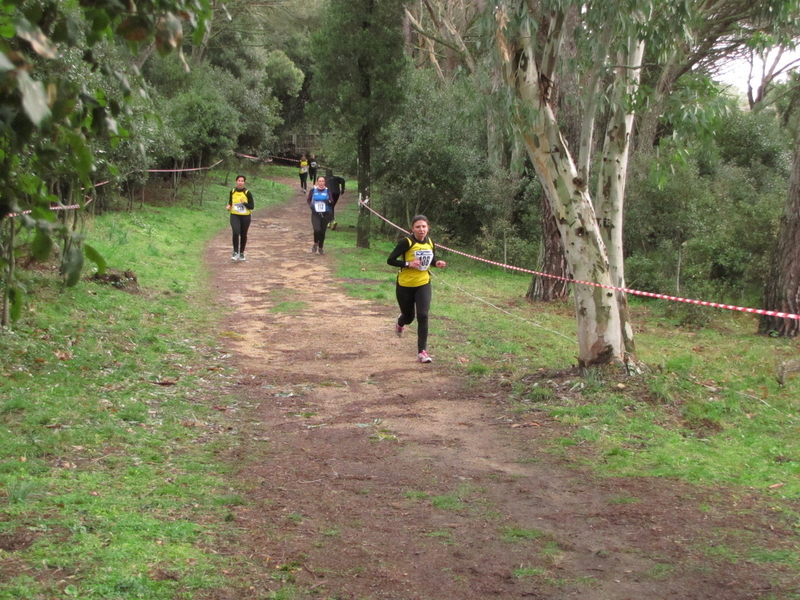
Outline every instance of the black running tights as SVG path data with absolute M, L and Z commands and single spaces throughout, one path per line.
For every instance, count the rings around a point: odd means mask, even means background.
M 247 236 L 251 221 L 251 215 L 244 215 L 230 214 L 230 222 L 232 230 L 232 238 L 233 252 L 238 253 L 244 253 L 247 241 Z
M 398 320 L 398 325 L 403 326 L 410 324 L 415 319 L 415 311 L 418 324 L 417 328 L 418 338 L 418 352 L 427 349 L 428 326 L 429 318 L 428 319 L 432 295 L 432 290 L 430 282 L 426 284 L 418 287 L 407 287 L 396 285 L 396 295 L 401 314 Z

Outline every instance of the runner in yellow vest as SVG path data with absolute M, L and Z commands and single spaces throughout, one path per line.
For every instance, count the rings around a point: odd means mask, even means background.
M 251 213 L 254 208 L 254 202 L 252 194 L 245 186 L 246 179 L 244 175 L 239 175 L 236 179 L 236 187 L 230 191 L 230 195 L 229 202 L 226 207 L 230 214 L 230 222 L 232 230 L 232 236 L 233 252 L 231 260 L 236 261 L 245 261 L 245 249 L 247 241 L 247 235 L 251 222 Z
M 302 154 L 299 163 L 299 174 L 301 185 L 301 192 L 307 192 L 307 187 L 309 167 L 309 163 L 305 154 Z M 314 182 L 312 180 L 312 187 Z
M 400 268 L 396 285 L 396 296 L 401 313 L 396 322 L 395 329 L 397 335 L 402 336 L 406 325 L 412 323 L 416 315 L 418 323 L 418 361 L 422 363 L 430 363 L 433 359 L 427 354 L 428 316 L 432 295 L 429 269 L 433 267 L 442 268 L 446 267 L 446 261 L 436 259 L 435 246 L 428 236 L 430 227 L 427 217 L 417 214 L 412 220 L 412 236 L 402 239 L 388 257 L 387 264 Z

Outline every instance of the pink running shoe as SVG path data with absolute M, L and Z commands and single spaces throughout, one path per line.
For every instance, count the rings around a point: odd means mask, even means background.
M 418 355 L 418 361 L 421 363 L 431 363 L 432 359 L 428 354 L 426 350 L 422 350 Z

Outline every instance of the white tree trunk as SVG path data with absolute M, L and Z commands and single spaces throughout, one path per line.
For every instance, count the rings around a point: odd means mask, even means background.
M 560 132 L 554 113 L 548 102 L 548 76 L 541 77 L 529 39 L 523 48 L 523 59 L 517 64 L 519 57 L 507 44 L 501 29 L 497 39 L 507 79 L 515 91 L 516 106 L 513 112 L 515 121 L 540 180 L 545 188 L 564 243 L 566 257 L 573 278 L 603 285 L 611 285 L 611 275 L 605 246 L 600 233 L 590 195 L 577 175 L 577 168 Z M 577 284 L 574 289 L 579 345 L 579 364 L 586 366 L 623 361 L 623 342 L 617 298 L 613 291 L 599 287 Z
M 644 42 L 632 38 L 629 40 L 627 53 L 619 53 L 617 60 L 618 65 L 614 85 L 612 112 L 606 130 L 598 184 L 596 212 L 602 237 L 606 246 L 612 282 L 615 287 L 626 287 L 623 248 L 623 223 L 624 201 L 630 145 L 633 129 L 634 115 L 630 108 L 640 77 L 640 69 L 644 52 Z M 633 354 L 635 350 L 632 327 L 629 321 L 626 294 L 617 292 L 622 330 L 626 352 Z

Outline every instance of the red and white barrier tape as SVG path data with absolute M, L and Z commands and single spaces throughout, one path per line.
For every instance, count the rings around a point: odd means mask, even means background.
M 207 167 L 190 168 L 176 169 L 148 169 L 147 172 L 150 173 L 178 172 L 187 172 L 204 170 L 208 170 L 212 169 L 224 161 L 220 160 L 215 163 Z
M 51 206 L 48 208 L 52 211 L 67 210 L 71 210 L 81 208 L 81 204 L 74 204 L 72 205 L 65 205 Z M 27 214 L 31 214 L 32 210 L 26 210 L 19 213 L 9 213 L 5 216 L 11 218 Z M 86 197 L 86 202 L 82 205 L 84 206 L 88 205 L 93 199 L 87 196 Z M 103 185 L 101 184 L 95 184 L 98 185 Z
M 501 263 L 465 253 L 437 243 L 438 247 L 469 258 L 500 267 L 549 278 L 568 282 L 574 284 L 579 284 L 618 291 L 628 294 L 710 307 L 781 318 L 800 320 L 800 315 L 796 314 L 745 307 L 678 297 L 669 295 L 630 289 L 561 277 Z M 408 235 L 409 232 L 378 213 L 360 199 L 358 203 L 387 223 Z
M 210 170 L 224 161 L 220 160 L 210 166 L 196 168 L 174 169 L 148 169 L 147 172 L 151 173 L 182 172 L 205 170 Z M 81 208 L 81 205 L 75 204 L 76 205 L 50 207 L 50 209 L 55 211 L 60 210 L 76 209 Z M 20 213 L 8 213 L 6 217 L 11 218 L 31 213 L 31 210 L 27 210 Z M 110 182 L 108 180 L 100 183 L 94 184 L 95 188 Z M 87 196 L 87 201 L 84 205 L 89 203 L 92 200 Z
M 270 155 L 269 157 L 271 160 L 274 159 L 296 163 L 299 165 L 299 159 L 293 159 L 288 157 L 274 156 Z M 332 169 L 326 165 L 318 164 L 317 168 L 320 170 L 325 169 Z
M 254 160 L 259 160 L 265 163 L 268 162 L 272 162 L 272 158 L 270 157 L 262 158 L 255 156 L 238 153 L 234 153 L 234 155 L 242 158 L 246 158 Z

